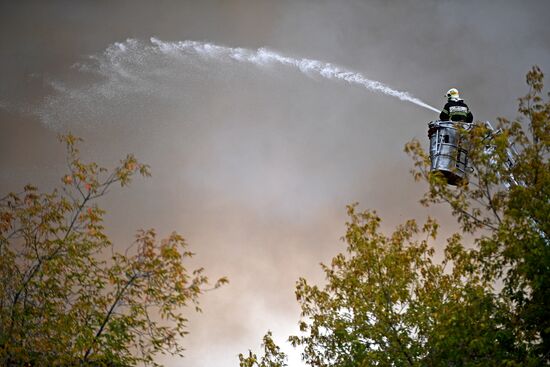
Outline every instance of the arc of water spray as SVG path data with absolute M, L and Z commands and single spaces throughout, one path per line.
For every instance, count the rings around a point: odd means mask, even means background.
M 234 60 L 240 62 L 250 63 L 259 66 L 263 66 L 275 63 L 299 69 L 302 73 L 309 74 L 315 74 L 327 79 L 336 79 L 344 81 L 350 84 L 361 86 L 369 90 L 383 93 L 436 112 L 440 111 L 419 99 L 414 97 L 407 92 L 396 90 L 380 82 L 369 79 L 365 77 L 360 73 L 347 70 L 332 64 L 305 58 L 298 59 L 285 56 L 273 51 L 263 48 L 257 50 L 253 50 L 241 48 L 231 48 L 203 42 L 191 41 L 165 42 L 155 38 L 150 38 L 152 44 L 159 48 L 161 52 L 175 56 L 179 55 L 183 56 L 189 53 L 195 53 L 203 57 L 208 58 L 222 60 Z M 117 47 L 124 47 L 124 45 L 119 43 Z

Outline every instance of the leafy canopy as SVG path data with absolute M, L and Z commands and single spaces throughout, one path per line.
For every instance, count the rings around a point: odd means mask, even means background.
M 183 263 L 192 256 L 183 237 L 175 232 L 165 239 L 158 240 L 153 229 L 138 231 L 134 243 L 122 252 L 118 252 L 104 233 L 103 220 L 104 211 L 97 206 L 97 199 L 104 196 L 113 185 L 127 186 L 136 173 L 149 177 L 149 167 L 138 162 L 133 155 L 129 155 L 114 169 L 110 171 L 93 163 L 86 163 L 81 160 L 78 148 L 79 138 L 69 135 L 60 137 L 67 147 L 68 173 L 63 177 L 61 187 L 49 193 L 42 193 L 29 184 L 19 193 L 10 193 L 0 199 L 0 365 L 133 365 L 140 363 L 156 365 L 153 357 L 159 353 L 183 354 L 183 349 L 178 343 L 178 339 L 186 334 L 186 319 L 182 312 L 182 307 L 193 305 L 199 310 L 198 299 L 209 284 L 202 268 L 190 271 Z M 227 282 L 224 277 L 215 282 L 214 289 Z

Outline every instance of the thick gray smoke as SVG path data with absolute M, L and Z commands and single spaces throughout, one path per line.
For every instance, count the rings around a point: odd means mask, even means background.
M 184 98 L 182 90 L 185 86 L 177 83 L 180 78 L 199 69 L 207 76 L 216 76 L 215 68 L 221 64 L 248 64 L 263 68 L 278 65 L 298 70 L 308 76 L 325 78 L 331 80 L 340 80 L 373 91 L 385 94 L 417 105 L 436 112 L 437 109 L 403 91 L 396 90 L 380 82 L 369 79 L 360 74 L 329 63 L 303 58 L 291 58 L 263 48 L 256 50 L 226 47 L 208 43 L 192 41 L 166 42 L 151 37 L 150 44 L 133 39 L 110 45 L 102 55 L 90 57 L 91 62 L 75 65 L 80 71 L 98 76 L 100 80 L 82 87 L 70 86 L 57 82 L 51 82 L 52 86 L 58 93 L 44 102 L 37 111 L 43 121 L 49 126 L 54 127 L 61 121 L 69 121 L 78 122 L 83 115 L 100 120 L 98 104 L 105 106 L 123 104 L 127 95 L 146 95 L 153 98 L 166 98 L 173 99 Z M 60 112 L 66 116 L 59 116 Z

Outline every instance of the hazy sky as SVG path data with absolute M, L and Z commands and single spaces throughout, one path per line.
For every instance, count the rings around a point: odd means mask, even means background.
M 532 64 L 550 72 L 549 1 L 228 1 L 4 1 L 0 2 L 0 192 L 16 190 L 29 181 L 50 190 L 64 172 L 64 155 L 55 135 L 69 130 L 85 139 L 83 151 L 89 158 L 110 166 L 130 152 L 152 166 L 153 178 L 136 180 L 128 190 L 113 190 L 106 202 L 108 232 L 121 248 L 130 242 L 136 229 L 154 227 L 164 236 L 175 230 L 183 234 L 212 279 L 227 274 L 231 285 L 203 297 L 204 314 L 192 315 L 185 359 L 166 359 L 166 366 L 238 366 L 237 353 L 257 348 L 267 328 L 281 341 L 295 331 L 300 312 L 294 298 L 294 284 L 299 276 L 322 283 L 319 265 L 344 249 L 345 205 L 356 201 L 381 213 L 386 230 L 410 217 L 440 216 L 452 231 L 445 208 L 423 209 L 417 203 L 425 187 L 410 177 L 411 160 L 403 153 L 403 144 L 415 137 L 426 143 L 426 125 L 436 114 L 413 104 L 341 82 L 326 80 L 275 64 L 260 68 L 248 64 L 222 63 L 197 57 L 179 58 L 152 49 L 151 36 L 163 41 L 205 41 L 230 47 L 267 48 L 292 57 L 316 59 L 339 65 L 413 95 L 438 108 L 444 104 L 443 95 L 451 86 L 459 89 L 477 119 L 494 121 L 497 116 L 516 117 L 517 98 L 526 93 L 524 77 Z

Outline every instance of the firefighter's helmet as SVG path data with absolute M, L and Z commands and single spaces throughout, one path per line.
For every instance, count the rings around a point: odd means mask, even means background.
M 447 99 L 452 100 L 458 100 L 459 98 L 459 93 L 457 89 L 456 88 L 452 88 L 448 90 L 446 94 Z

